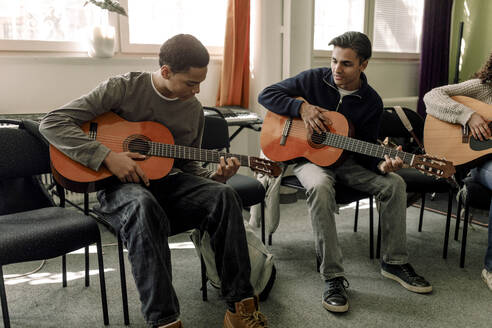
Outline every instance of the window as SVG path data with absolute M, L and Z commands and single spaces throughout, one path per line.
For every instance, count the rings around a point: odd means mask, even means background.
M 415 54 L 420 52 L 420 42 L 424 4 L 424 0 L 348 0 L 344 1 L 330 0 L 316 0 L 315 5 L 314 50 L 331 50 L 327 45 L 332 38 L 346 31 L 361 31 L 368 35 L 372 42 L 374 52 L 397 53 L 411 53 Z
M 209 49 L 210 53 L 218 55 L 222 53 L 225 34 L 227 0 L 119 0 L 120 4 L 126 9 L 129 17 L 113 14 L 90 3 L 84 6 L 85 0 L 0 0 L 0 50 L 17 51 L 88 51 L 87 43 L 90 27 L 109 23 L 118 28 L 121 44 L 117 51 L 132 53 L 148 53 L 155 55 L 163 41 L 178 33 L 186 33 L 193 34 Z
M 87 28 L 97 23 L 107 21 L 107 13 L 91 5 L 83 6 L 84 0 L 0 0 L 0 45 L 2 50 L 25 50 L 82 51 L 86 50 Z
M 406 0 L 395 1 L 393 0 L 376 0 L 375 7 L 374 20 L 373 51 L 391 52 L 420 53 L 420 40 L 422 27 L 423 9 L 424 1 Z
M 355 31 L 364 32 L 364 18 L 365 0 L 347 0 L 343 1 L 337 0 L 319 0 L 315 2 L 314 50 L 330 50 L 334 47 L 327 44 L 335 37 L 347 31 Z
M 172 1 L 152 0 L 125 0 L 120 3 L 128 8 L 128 17 L 120 17 L 121 23 L 122 52 L 149 52 L 156 53 L 163 41 L 179 33 L 185 33 L 194 35 L 214 54 L 222 53 L 225 33 L 227 0 L 176 0 Z

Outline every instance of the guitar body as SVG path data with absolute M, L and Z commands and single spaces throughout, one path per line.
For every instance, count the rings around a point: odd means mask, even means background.
M 222 157 L 227 158 L 234 157 L 238 159 L 241 166 L 247 166 L 253 171 L 275 177 L 280 176 L 282 169 L 278 164 L 265 159 L 254 157 L 186 146 L 174 144 L 174 139 L 169 129 L 159 123 L 150 121 L 130 122 L 111 112 L 107 112 L 82 125 L 82 130 L 88 135 L 90 139 L 98 141 L 116 153 L 131 152 L 147 155 L 144 160 L 135 160 L 150 180 L 160 179 L 168 174 L 173 166 L 174 158 L 212 163 L 220 163 Z M 68 190 L 79 192 L 91 192 L 105 188 L 116 179 L 103 164 L 98 171 L 94 171 L 71 159 L 56 148 L 50 145 L 50 156 L 53 175 L 57 182 Z
M 482 141 L 474 139 L 470 132 L 468 138 L 463 139 L 463 127 L 459 124 L 454 124 L 442 121 L 430 115 L 427 115 L 424 128 L 424 146 L 427 153 L 433 156 L 443 158 L 452 162 L 456 166 L 474 162 L 492 153 L 492 139 Z M 463 104 L 478 113 L 487 120 L 492 120 L 492 105 L 487 104 L 472 98 L 461 96 L 453 96 L 453 100 Z
M 321 166 L 329 166 L 335 163 L 343 153 L 343 149 L 328 146 L 321 144 L 313 143 L 302 119 L 298 118 L 292 118 L 292 124 L 284 144 L 282 146 L 281 142 L 284 131 L 285 124 L 289 118 L 269 111 L 267 111 L 262 127 L 260 139 L 261 149 L 268 158 L 274 161 L 286 161 L 298 158 L 306 158 L 311 162 Z M 330 132 L 340 135 L 349 136 L 349 124 L 346 118 L 342 114 L 332 111 L 327 111 L 323 115 L 331 121 Z
M 81 127 L 84 132 L 89 135 L 91 127 L 91 123 L 97 123 L 97 135 L 95 139 L 99 141 L 110 149 L 115 152 L 123 152 L 132 150 L 132 141 L 134 142 L 142 139 L 169 144 L 174 144 L 174 139 L 170 131 L 164 126 L 156 122 L 147 121 L 141 122 L 130 122 L 125 120 L 113 112 L 109 112 L 95 118 L 89 122 L 84 123 Z M 56 148 L 50 145 L 50 155 L 53 172 L 55 178 L 61 185 L 70 190 L 79 192 L 94 191 L 105 187 L 105 181 L 112 176 L 112 174 L 103 164 L 97 172 L 77 162 L 72 160 Z M 150 156 L 145 159 L 137 162 L 143 170 L 149 179 L 153 180 L 162 178 L 169 173 L 173 165 L 175 159 L 155 156 Z

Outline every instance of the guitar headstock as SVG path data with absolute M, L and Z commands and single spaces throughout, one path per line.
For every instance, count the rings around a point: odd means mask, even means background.
M 452 162 L 434 157 L 426 155 L 415 155 L 411 166 L 422 172 L 426 174 L 435 176 L 439 178 L 450 178 L 456 171 L 456 170 Z
M 254 157 L 249 157 L 249 162 L 250 160 L 249 166 L 252 170 L 256 172 L 265 174 L 273 177 L 277 177 L 281 174 L 282 170 L 278 163 L 265 159 Z

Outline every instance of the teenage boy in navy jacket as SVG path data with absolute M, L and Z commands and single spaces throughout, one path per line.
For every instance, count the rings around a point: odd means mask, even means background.
M 381 272 L 383 276 L 397 281 L 408 290 L 418 293 L 430 293 L 433 287 L 422 277 L 415 273 L 408 261 L 406 242 L 406 184 L 398 174 L 390 173 L 401 168 L 404 162 L 399 158 L 386 158 L 382 161 L 361 154 L 350 154 L 341 166 L 333 167 L 321 167 L 306 160 L 297 162 L 293 168 L 294 173 L 306 189 L 307 201 L 311 217 L 317 255 L 321 261 L 320 270 L 321 278 L 326 282 L 321 302 L 327 310 L 334 312 L 347 312 L 349 307 L 346 290 L 348 283 L 345 277 L 342 254 L 338 241 L 334 213 L 336 209 L 334 182 L 339 181 L 356 189 L 375 195 L 380 203 L 382 246 L 383 256 L 381 266 Z M 306 71 L 264 89 L 259 96 L 259 102 L 270 111 L 286 116 L 302 118 L 308 131 L 326 132 L 331 122 L 322 116 L 323 112 L 329 110 L 337 111 L 345 116 L 354 126 L 356 139 L 375 143 L 378 135 L 383 106 L 382 101 L 377 92 L 368 84 L 364 71 L 371 56 L 371 44 L 367 36 L 359 32 L 347 32 L 329 41 L 334 47 L 332 54 L 331 68 L 317 68 Z

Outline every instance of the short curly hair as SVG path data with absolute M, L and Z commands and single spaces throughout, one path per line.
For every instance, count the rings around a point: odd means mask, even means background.
M 487 83 L 492 85 L 492 51 L 485 65 L 475 74 L 476 78 L 480 79 L 482 84 L 486 84 Z
M 160 67 L 167 64 L 174 73 L 186 72 L 192 67 L 201 68 L 205 67 L 209 64 L 210 57 L 208 52 L 204 45 L 197 39 L 193 36 L 189 34 L 178 34 L 164 42 L 160 49 L 159 56 L 159 63 Z

